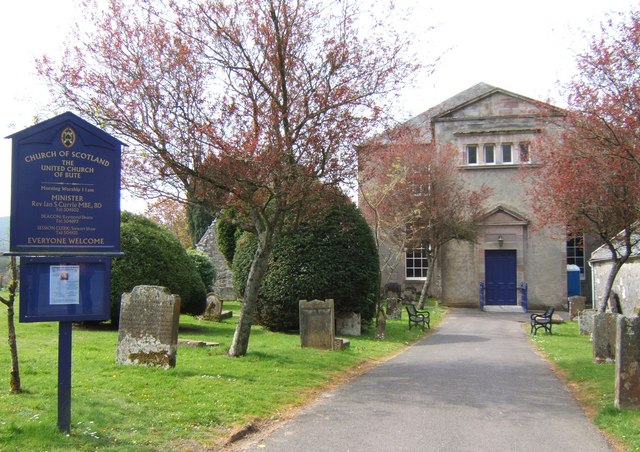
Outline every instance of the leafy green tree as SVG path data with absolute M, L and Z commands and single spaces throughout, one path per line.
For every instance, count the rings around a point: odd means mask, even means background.
M 58 62 L 44 56 L 38 68 L 65 105 L 130 142 L 123 158 L 125 183 L 145 197 L 172 195 L 212 210 L 232 208 L 238 213 L 238 226 L 259 238 L 235 333 L 228 354 L 235 357 L 246 355 L 259 291 L 272 250 L 293 215 L 300 220 L 316 211 L 316 180 L 339 188 L 355 178 L 357 157 L 355 146 L 386 126 L 396 98 L 393 94 L 417 76 L 421 65 L 409 49 L 412 38 L 387 17 L 395 9 L 351 0 L 328 2 L 316 0 L 255 0 L 171 2 L 111 0 L 105 8 L 85 8 L 88 17 Z M 384 10 L 385 18 L 371 16 Z
M 136 285 L 157 285 L 167 287 L 171 292 L 179 295 L 181 299 L 181 313 L 200 315 L 206 307 L 206 292 L 205 287 L 193 261 L 189 257 L 177 238 L 167 229 L 142 216 L 124 212 L 121 216 L 121 249 L 126 256 L 113 259 L 111 281 L 111 323 L 117 325 L 119 321 L 121 295 L 132 290 Z

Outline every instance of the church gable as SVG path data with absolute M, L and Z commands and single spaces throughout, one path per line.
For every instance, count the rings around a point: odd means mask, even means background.
M 489 94 L 479 98 L 474 99 L 439 115 L 435 120 L 441 119 L 445 120 L 475 118 L 508 117 L 534 116 L 538 115 L 549 114 L 548 110 L 544 109 L 542 104 L 536 101 L 520 96 L 514 95 L 497 89 Z

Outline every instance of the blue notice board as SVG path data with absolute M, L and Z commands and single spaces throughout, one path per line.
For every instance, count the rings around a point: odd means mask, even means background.
M 35 257 L 21 256 L 20 261 L 20 322 L 65 321 L 69 322 L 88 321 L 101 321 L 110 319 L 110 271 L 111 261 L 110 257 Z
M 10 252 L 14 254 L 34 255 L 117 255 L 120 250 L 120 178 L 122 142 L 72 113 L 68 112 L 8 136 L 12 139 L 12 184 L 11 203 Z

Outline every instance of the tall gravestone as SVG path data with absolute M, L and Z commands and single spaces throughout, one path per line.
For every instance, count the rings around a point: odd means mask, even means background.
M 302 300 L 299 301 L 299 312 L 300 330 L 301 346 L 322 349 L 330 350 L 334 349 L 335 343 L 335 325 L 334 300 L 330 299 L 326 300 L 314 300 L 310 301 Z
M 619 314 L 606 312 L 604 313 L 598 313 L 594 315 L 593 334 L 593 362 L 598 363 L 611 362 L 615 360 L 616 350 L 616 340 L 617 320 Z
M 586 335 L 591 336 L 593 332 L 594 318 L 597 312 L 593 309 L 585 309 L 580 313 L 578 317 L 579 329 L 580 335 Z
M 620 408 L 631 408 L 635 409 L 640 408 L 640 317 L 630 317 L 620 316 L 617 320 L 616 355 L 615 407 Z
M 159 286 L 135 286 L 131 293 L 122 294 L 116 362 L 122 364 L 132 364 L 156 366 L 167 368 L 175 367 L 176 361 L 180 307 L 180 300 L 179 296 L 171 294 L 167 288 Z

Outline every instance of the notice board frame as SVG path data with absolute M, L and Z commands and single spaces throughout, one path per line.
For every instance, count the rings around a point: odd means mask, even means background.
M 65 322 L 104 321 L 110 319 L 110 295 L 111 257 L 63 256 L 48 256 L 44 257 L 22 256 L 20 264 L 20 309 L 19 316 L 20 322 L 41 322 L 54 321 Z M 71 297 L 63 299 L 63 303 L 58 304 L 52 298 L 52 276 L 60 277 L 61 272 L 53 272 L 52 268 L 58 269 L 62 267 L 67 267 L 78 273 L 77 288 L 78 303 L 70 302 Z M 75 284 L 72 276 L 67 283 Z M 72 295 L 76 289 L 72 289 L 68 292 Z

